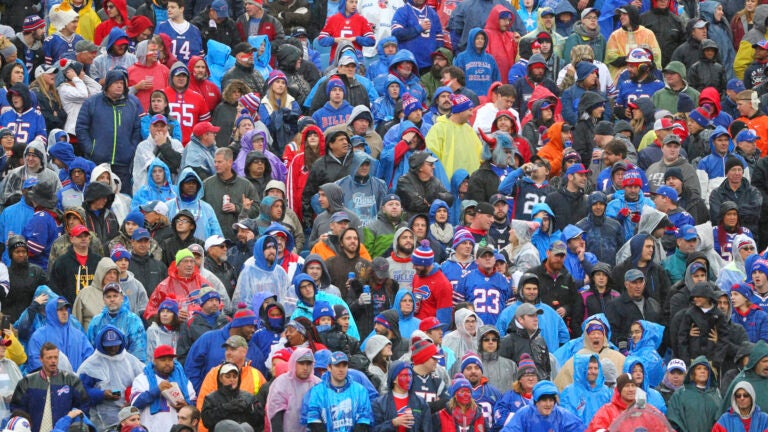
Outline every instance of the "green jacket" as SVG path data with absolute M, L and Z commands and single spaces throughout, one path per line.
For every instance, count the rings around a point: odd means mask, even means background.
M 700 92 L 693 88 L 689 87 L 686 78 L 686 68 L 684 64 L 678 61 L 672 61 L 664 68 L 664 72 L 671 71 L 675 72 L 682 77 L 685 87 L 680 91 L 674 91 L 666 85 L 663 89 L 657 91 L 652 95 L 652 100 L 657 110 L 665 109 L 673 113 L 678 112 L 677 106 L 679 93 L 686 93 L 692 99 L 694 106 L 698 106 Z
M 363 242 L 372 259 L 383 256 L 386 251 L 392 246 L 394 235 L 397 229 L 407 226 L 406 222 L 402 220 L 396 223 L 390 222 L 384 212 L 380 211 L 377 216 L 376 220 L 364 228 L 363 233 Z
M 761 359 L 768 356 L 768 343 L 762 340 L 757 342 L 750 353 L 748 362 L 744 369 L 735 377 L 725 394 L 722 403 L 720 411 L 722 413 L 726 412 L 731 406 L 731 396 L 735 386 L 738 382 L 745 381 L 749 382 L 753 387 L 755 391 L 756 397 L 755 403 L 764 411 L 768 408 L 768 378 L 759 376 L 755 373 L 754 369 Z
M 674 393 L 668 403 L 667 418 L 677 431 L 686 432 L 709 432 L 720 416 L 719 408 L 722 402 L 716 379 L 706 357 L 700 355 L 692 362 L 685 380 L 685 386 Z M 705 365 L 709 371 L 709 380 L 705 389 L 698 388 L 692 381 L 693 369 L 699 365 Z
M 434 77 L 431 71 L 422 75 L 420 82 L 422 86 L 427 92 L 427 98 L 431 101 L 437 88 L 442 86 L 441 77 Z M 436 50 L 441 53 L 447 60 L 449 66 L 453 64 L 453 53 L 449 49 L 442 47 Z

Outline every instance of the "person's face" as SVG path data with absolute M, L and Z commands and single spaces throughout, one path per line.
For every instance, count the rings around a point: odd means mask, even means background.
M 168 17 L 170 20 L 174 20 L 183 18 L 183 8 L 180 8 L 178 4 L 174 2 L 168 2 L 167 7 L 167 11 Z
M 414 246 L 414 236 L 412 232 L 408 231 L 404 231 L 398 239 L 397 243 L 398 249 L 403 251 L 409 253 L 413 250 Z
M 493 332 L 488 332 L 481 338 L 483 352 L 487 352 L 492 353 L 497 351 L 499 347 L 499 335 Z
M 123 295 L 114 291 L 109 291 L 103 295 L 104 302 L 108 309 L 112 312 L 119 310 L 123 303 Z
M 731 227 L 735 226 L 738 222 L 738 212 L 735 210 L 731 210 L 727 211 L 723 218 L 723 222 L 726 227 Z
M 638 299 L 642 297 L 644 289 L 645 281 L 642 277 L 634 281 L 625 281 L 625 286 L 627 290 L 628 295 L 633 299 Z
M 235 371 L 231 371 L 227 373 L 218 375 L 222 386 L 231 388 L 235 388 L 238 383 L 238 373 Z
M 636 386 L 642 386 L 644 379 L 644 371 L 642 365 L 639 363 L 634 365 L 631 371 L 631 373 L 632 379 Z
M 576 173 L 571 176 L 571 180 L 576 187 L 583 190 L 586 186 L 588 180 L 587 175 L 587 174 L 580 173 Z
M 527 373 L 521 377 L 519 381 L 524 392 L 530 393 L 538 381 L 538 376 L 534 373 Z
M 756 365 L 755 364 L 754 370 L 757 375 L 764 378 L 768 378 L 768 356 L 767 356 L 760 359 Z
M 397 51 L 397 45 L 390 43 L 384 46 L 383 50 L 385 55 L 389 56 L 394 55 Z
M 468 256 L 472 251 L 473 245 L 472 243 L 468 241 L 464 241 L 457 246 L 456 251 L 459 255 L 464 256 Z
M 156 96 L 152 96 L 150 101 L 151 105 L 151 110 L 155 113 L 163 113 L 167 105 L 166 99 L 163 96 L 157 95 Z M 160 124 L 162 123 L 157 123 Z M 167 129 L 167 124 L 166 127 Z
M 730 141 L 727 135 L 723 134 L 718 136 L 714 139 L 715 151 L 722 155 L 727 153 Z
M 477 365 L 473 363 L 466 366 L 462 372 L 465 378 L 474 386 L 480 383 L 483 376 L 483 372 L 481 368 Z
M 194 271 L 195 265 L 196 264 L 195 259 L 191 257 L 187 257 L 180 261 L 177 267 L 180 275 L 184 277 L 188 277 L 192 275 Z
M 434 173 L 434 164 L 430 162 L 424 162 L 419 168 L 419 173 L 423 175 L 425 176 L 423 177 L 430 179 L 433 177 Z
M 169 375 L 174 367 L 174 356 L 165 356 L 163 357 L 157 358 L 153 360 L 155 371 L 161 375 Z
M 135 254 L 136 253 L 142 256 L 146 255 L 148 253 L 150 244 L 150 239 L 142 239 L 138 240 L 132 240 L 131 244 Z
M 355 230 L 347 230 L 344 234 L 342 238 L 342 247 L 348 252 L 352 253 L 357 251 L 359 246 L 359 241 L 357 233 Z
M 627 401 L 634 401 L 635 399 L 636 389 L 636 385 L 632 382 L 630 382 L 623 387 L 620 394 L 622 400 Z
M 590 361 L 588 365 L 587 374 L 587 381 L 590 383 L 595 383 L 598 377 L 599 373 L 599 365 L 597 361 Z
M 666 161 L 673 161 L 677 160 L 680 154 L 680 148 L 681 148 L 680 144 L 673 142 L 662 145 L 662 152 L 663 156 Z
M 297 362 L 295 369 L 295 376 L 300 380 L 305 380 L 309 378 L 312 374 L 314 370 L 314 363 L 311 361 L 304 361 L 302 362 Z
M 511 23 L 511 19 L 509 18 L 499 18 L 499 30 L 503 32 L 506 32 L 509 28 Z
M 585 88 L 593 88 L 598 82 L 599 78 L 597 70 L 587 76 L 584 81 Z M 597 108 L 592 110 L 592 116 L 596 118 L 601 118 L 605 110 L 605 107 L 601 105 Z
M 738 165 L 731 168 L 727 173 L 727 178 L 729 183 L 734 184 L 741 184 L 742 182 L 744 171 L 743 166 Z
M 86 232 L 76 237 L 71 235 L 70 237 L 71 242 L 76 249 L 85 250 L 83 249 L 87 248 L 90 242 L 90 233 Z
M 707 366 L 703 365 L 698 365 L 692 370 L 693 377 L 693 381 L 698 384 L 704 384 L 708 381 L 709 375 L 709 370 Z
M 498 201 L 494 206 L 494 218 L 497 220 L 504 220 L 506 219 L 509 208 L 508 204 L 504 201 Z
M 597 28 L 598 22 L 598 17 L 596 13 L 592 12 L 585 17 L 581 20 L 582 25 L 587 29 L 590 30 L 594 30 Z
M 719 311 L 725 315 L 727 315 L 730 311 L 731 307 L 728 295 L 726 294 L 725 294 L 718 297 L 716 304 L 716 305 Z
M 558 271 L 562 269 L 564 264 L 565 254 L 555 254 L 550 251 L 547 251 L 547 259 L 548 265 L 551 270 Z
M 539 317 L 537 314 L 525 315 L 517 319 L 521 326 L 525 329 L 530 332 L 534 331 L 538 329 L 539 323 Z
M 521 291 L 524 301 L 528 303 L 534 303 L 538 298 L 539 293 L 539 289 L 537 285 L 533 283 L 525 283 L 521 289 Z
M 748 116 L 753 113 L 754 110 L 753 110 L 751 102 L 746 100 L 738 100 L 736 101 L 737 109 L 741 116 Z M 764 51 L 767 53 L 768 55 L 768 51 Z M 759 49 L 756 51 L 760 51 Z
M 406 62 L 401 62 L 397 64 L 396 69 L 399 75 L 400 75 L 404 78 L 409 78 L 413 71 L 413 64 L 409 62 L 405 61 Z
M 197 427 L 196 423 L 198 422 L 193 423 L 190 407 L 186 406 L 181 408 L 178 412 L 177 416 L 177 420 L 178 424 L 182 424 L 193 428 L 193 429 Z
M 199 60 L 193 67 L 192 70 L 195 80 L 205 80 L 208 74 L 206 65 L 203 60 Z
M 634 343 L 638 343 L 642 337 L 643 333 L 643 331 L 642 326 L 636 323 L 635 323 L 631 325 L 630 330 L 630 337 Z
M 627 69 L 630 79 L 635 80 L 639 77 L 640 77 L 639 64 L 635 63 L 628 63 L 627 65 Z M 634 117 L 634 115 L 640 110 L 634 109 L 632 113 Z
M 58 370 L 59 350 L 57 349 L 50 349 L 52 350 L 47 350 L 42 353 L 41 358 L 42 367 L 46 374 L 51 375 L 55 374 Z
M 485 45 L 486 41 L 484 34 L 480 33 L 478 33 L 474 40 L 474 45 L 475 49 L 479 51 L 483 49 Z
M 328 369 L 333 379 L 338 382 L 342 382 L 346 379 L 348 371 L 348 363 L 343 362 L 336 365 L 329 365 Z M 356 4 L 358 0 L 352 0 Z
M 675 190 L 679 195 L 682 191 L 682 180 L 675 177 L 670 177 L 665 180 L 665 185 L 669 186 L 675 189 Z
M 69 310 L 66 306 L 61 308 L 57 309 L 57 317 L 59 321 L 59 323 L 64 324 L 68 322 L 70 314 L 69 315 Z
M 237 128 L 238 133 L 241 137 L 247 132 L 254 129 L 254 127 L 253 123 L 249 120 L 244 120 L 239 123 L 238 128 L 238 130 Z
M 438 109 L 444 112 L 452 110 L 451 109 L 450 93 L 444 92 L 438 96 L 437 103 Z
M 313 298 L 315 294 L 314 290 L 314 286 L 311 282 L 307 281 L 303 281 L 300 285 L 299 287 L 300 293 L 303 298 L 308 299 Z
M 692 301 L 694 305 L 701 308 L 704 307 L 709 307 L 711 304 L 710 299 L 706 297 L 699 297 L 697 296 L 692 298 Z
M 165 171 L 161 166 L 156 166 L 152 168 L 151 176 L 152 180 L 155 184 L 160 185 L 165 184 L 166 181 L 165 176 Z M 162 123 L 157 122 L 156 125 L 161 125 L 165 127 L 166 126 Z M 155 128 L 155 125 L 152 126 Z
M 477 327 L 477 320 L 476 316 L 472 315 L 465 320 L 464 327 L 468 334 L 472 335 L 473 337 L 476 333 Z
M 204 313 L 209 315 L 217 312 L 220 308 L 221 303 L 220 299 L 214 297 L 206 301 L 201 307 Z
M 754 12 L 754 11 L 758 4 L 758 0 L 747 0 L 745 3 L 745 9 L 750 12 Z
M 70 172 L 70 177 L 73 183 L 79 186 L 81 186 L 85 184 L 86 177 L 84 171 L 79 169 L 75 169 Z
M 370 125 L 370 120 L 363 118 L 359 118 L 354 120 L 352 124 L 353 129 L 356 135 L 361 135 L 361 136 L 365 135 L 365 134 L 368 129 Z
M 597 350 L 603 346 L 605 342 L 605 335 L 602 331 L 596 330 L 592 330 L 594 331 L 588 333 L 587 336 L 589 343 L 593 350 Z
M 324 191 L 320 190 L 318 193 L 318 200 L 321 207 L 321 208 L 326 209 L 329 207 L 329 203 L 326 195 Z
M 24 263 L 28 261 L 28 252 L 27 248 L 21 247 L 17 247 L 10 253 L 12 262 L 19 264 Z
M 743 295 L 736 291 L 732 291 L 731 294 L 731 300 L 733 304 L 733 307 L 737 309 L 747 305 L 747 300 Z
M 66 31 L 70 33 L 74 33 L 77 29 L 79 22 L 79 16 L 65 26 Z
M 695 238 L 691 240 L 687 240 L 682 238 L 676 240 L 677 245 L 680 250 L 685 254 L 689 254 L 695 251 L 698 244 L 698 240 L 699 239 Z M 704 272 L 703 269 L 699 271 Z
M 753 282 L 755 286 L 764 286 L 768 280 L 768 276 L 764 273 L 761 271 L 754 271 L 753 270 L 752 275 Z
M 106 92 L 108 97 L 112 99 L 116 99 L 120 97 L 124 94 L 125 86 L 125 81 L 121 79 L 115 81 L 108 87 Z
M 177 89 L 181 89 L 187 86 L 188 81 L 189 77 L 186 73 L 181 73 L 174 75 L 172 78 L 172 82 L 175 88 Z
M 124 40 L 119 43 L 114 44 L 112 48 L 112 49 L 115 54 L 115 56 L 119 57 L 124 55 L 128 48 L 128 43 Z
M 556 404 L 554 396 L 546 395 L 541 397 L 535 405 L 540 415 L 545 416 L 549 416 L 552 412 Z
M 120 425 L 122 426 L 126 426 L 130 428 L 137 427 L 135 426 L 140 426 L 140 415 L 138 414 L 134 414 L 129 417 L 121 422 Z
M 699 41 L 701 41 L 707 37 L 707 26 L 700 28 L 694 28 L 692 31 L 691 36 L 695 39 Z
M 344 135 L 341 135 L 336 137 L 336 138 L 333 142 L 329 144 L 330 149 L 335 156 L 340 157 L 346 154 L 349 150 L 350 146 L 348 138 Z
M 603 161 L 606 166 L 611 166 L 616 163 L 622 160 L 622 158 L 620 154 L 613 153 L 607 150 L 606 150 L 604 151 L 603 152 Z
M 30 170 L 34 170 L 35 171 L 39 169 L 41 165 L 41 161 L 40 158 L 30 153 L 29 153 L 25 156 L 24 161 L 25 159 L 25 164 Z
M 606 204 L 602 202 L 595 202 L 591 207 L 592 212 L 594 216 L 601 217 L 605 214 L 606 206 Z
M 343 100 L 344 96 L 344 92 L 341 88 L 337 87 L 333 87 L 335 88 L 332 88 L 329 94 L 329 98 L 332 103 L 339 104 Z
M 734 394 L 734 398 L 737 406 L 740 410 L 747 411 L 751 411 L 752 405 L 753 403 L 751 395 L 745 390 L 743 388 L 739 388 Z
M 639 198 L 640 188 L 641 190 L 640 186 L 634 185 L 631 185 L 624 187 L 625 196 L 629 202 L 636 202 Z

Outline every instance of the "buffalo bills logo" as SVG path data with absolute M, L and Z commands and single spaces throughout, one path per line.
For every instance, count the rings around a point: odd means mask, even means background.
M 65 394 L 69 394 L 70 390 L 69 386 L 66 386 L 66 385 L 61 388 L 57 390 L 57 395 L 60 396 L 61 396 Z
M 431 291 L 427 285 L 423 285 L 419 287 L 413 288 L 413 294 L 415 302 L 415 313 L 419 313 L 421 309 L 421 301 L 425 300 L 431 296 Z

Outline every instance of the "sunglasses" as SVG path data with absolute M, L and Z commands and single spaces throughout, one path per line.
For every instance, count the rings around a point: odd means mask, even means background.
M 500 340 L 497 338 L 484 338 L 483 337 L 482 342 L 497 342 Z
M 738 393 L 734 395 L 735 399 L 743 399 L 750 398 L 751 400 L 751 396 L 747 393 Z

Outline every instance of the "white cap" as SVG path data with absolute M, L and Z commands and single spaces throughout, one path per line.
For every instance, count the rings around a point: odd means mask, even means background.
M 206 240 L 204 246 L 205 248 L 206 253 L 211 247 L 218 246 L 225 243 L 230 243 L 227 239 L 220 235 L 213 235 Z

